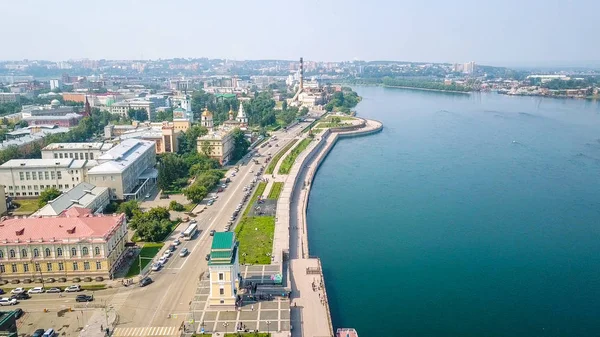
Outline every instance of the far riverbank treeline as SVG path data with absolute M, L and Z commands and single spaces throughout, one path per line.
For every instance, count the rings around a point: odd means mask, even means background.
M 478 90 L 468 82 L 465 84 L 460 84 L 453 81 L 449 83 L 445 83 L 444 81 L 432 79 L 406 78 L 397 78 L 386 77 L 382 78 L 359 78 L 346 81 L 345 83 L 368 85 L 386 86 L 393 87 L 400 87 L 431 90 L 457 92 L 469 92 Z

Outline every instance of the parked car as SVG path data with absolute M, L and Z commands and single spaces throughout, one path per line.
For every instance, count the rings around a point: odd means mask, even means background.
M 72 285 L 65 288 L 65 292 L 77 292 L 81 291 L 81 289 L 80 285 Z
M 46 290 L 46 293 L 59 293 L 63 291 L 61 289 L 57 287 L 52 287 L 54 288 L 48 288 L 50 289 Z
M 214 236 L 214 235 L 216 231 L 217 230 L 211 230 L 210 232 L 210 236 Z
M 93 296 L 82 294 L 76 296 L 76 302 L 88 302 L 93 301 Z
M 165 264 L 167 262 L 168 258 L 164 256 L 163 256 L 159 258 L 158 263 L 163 264 Z
M 2 289 L 0 289 L 0 295 L 3 294 L 5 294 L 5 291 Z
M 19 302 L 16 299 L 12 298 L 8 298 L 4 297 L 6 298 L 0 298 L 0 306 L 4 306 L 15 305 Z
M 15 314 L 15 318 L 18 319 L 24 315 L 24 311 L 20 308 L 18 308 L 14 310 Z
M 33 337 L 42 337 L 45 332 L 45 329 L 36 329 L 32 335 L 30 336 Z
M 13 289 L 11 292 L 11 294 L 18 294 L 25 293 L 25 289 L 21 287 L 20 287 Z
M 11 299 L 21 300 L 25 300 L 31 298 L 31 296 L 29 294 L 25 293 L 18 293 L 20 294 L 15 294 L 10 296 Z
M 189 251 L 188 248 L 183 248 L 180 252 L 180 257 L 184 257 L 188 255 Z
M 212 206 L 214 204 L 214 200 L 212 199 L 210 200 L 209 200 L 207 204 L 208 206 Z
M 163 255 L 164 256 L 168 258 L 172 255 L 171 251 L 170 250 L 166 250 Z
M 172 252 L 176 250 L 177 246 L 178 245 L 172 244 L 169 246 L 169 251 Z
M 173 244 L 178 245 L 182 242 L 178 239 L 175 239 L 173 242 Z
M 141 286 L 139 287 L 144 287 L 152 283 L 154 281 L 151 278 L 147 277 L 146 277 L 142 279 L 139 284 Z
M 159 271 L 161 269 L 162 265 L 161 263 L 156 263 L 152 265 L 151 270 L 154 271 Z
M 210 259 L 210 254 L 207 254 L 205 258 L 206 261 L 209 261 Z
M 28 290 L 28 294 L 35 294 L 44 293 L 45 291 L 46 290 L 42 287 L 35 287 Z

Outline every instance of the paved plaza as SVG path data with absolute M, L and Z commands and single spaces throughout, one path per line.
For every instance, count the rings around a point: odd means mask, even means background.
M 290 302 L 288 298 L 275 297 L 271 300 L 244 303 L 241 308 L 228 310 L 208 307 L 207 300 L 209 293 L 209 279 L 205 276 L 199 283 L 194 297 L 191 303 L 191 312 L 187 316 L 185 323 L 186 332 L 194 330 L 200 333 L 203 328 L 206 333 L 236 332 L 241 325 L 242 331 L 247 330 L 251 332 L 255 330 L 266 332 L 290 332 Z M 281 267 L 277 265 L 258 265 L 254 266 L 240 266 L 243 279 L 263 283 L 270 283 L 273 275 L 280 272 Z

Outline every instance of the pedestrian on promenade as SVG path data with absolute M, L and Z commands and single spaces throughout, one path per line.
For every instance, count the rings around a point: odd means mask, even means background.
M 255 310 L 254 309 L 254 306 L 252 304 L 251 306 L 251 311 Z

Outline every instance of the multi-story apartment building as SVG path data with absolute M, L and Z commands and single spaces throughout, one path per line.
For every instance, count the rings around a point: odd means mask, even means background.
M 123 258 L 127 233 L 126 215 L 102 216 L 92 215 L 88 209 L 80 208 L 71 208 L 62 217 L 38 218 L 12 218 L 0 222 L 0 279 L 5 280 L 13 280 L 38 282 L 42 280 L 75 281 L 89 278 L 100 280 L 112 278 L 116 267 Z
M 99 164 L 87 171 L 88 181 L 97 186 L 109 187 L 111 194 L 111 198 L 120 200 L 131 199 L 138 199 L 143 197 L 145 193 L 153 188 L 156 182 L 158 172 L 154 167 L 156 163 L 155 142 L 136 139 L 126 139 L 97 158 Z
M 88 170 L 98 163 L 92 160 L 58 159 L 15 159 L 7 162 L 0 166 L 0 180 L 5 186 L 5 190 L 6 194 L 12 197 L 37 197 L 46 188 L 54 187 L 64 192 L 87 180 Z
M 197 139 L 197 149 L 198 153 L 204 153 L 208 156 L 217 160 L 222 164 L 227 163 L 232 157 L 234 148 L 233 129 L 230 125 L 223 125 L 217 128 L 214 128 L 213 121 L 213 114 L 209 111 L 206 108 L 201 117 L 201 125 L 207 128 L 208 132 L 206 135 L 202 136 Z
M 109 143 L 96 142 L 94 143 L 52 143 L 41 150 L 42 159 L 61 159 L 66 158 L 79 160 L 84 159 L 88 160 L 89 159 L 94 160 L 113 147 L 113 144 Z
M 113 103 L 110 107 L 108 107 L 110 113 L 117 114 L 124 116 L 127 116 L 128 111 L 131 109 L 145 109 L 148 115 L 148 119 L 154 118 L 156 113 L 155 108 L 154 102 L 150 101 L 134 100 L 135 101 L 130 101 Z
M 0 93 L 0 104 L 7 103 L 19 103 L 20 101 L 20 94 L 16 93 Z
M 36 116 L 26 117 L 23 119 L 30 125 L 57 125 L 63 127 L 75 127 L 84 116 L 79 114 L 74 113 L 70 113 L 65 115 L 56 115 L 50 116 L 40 115 Z

